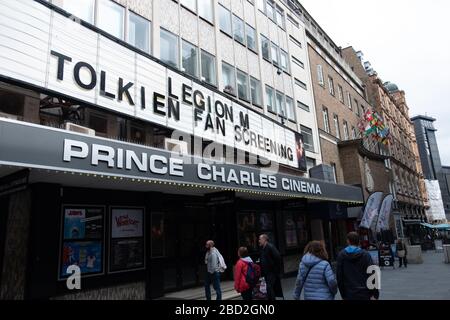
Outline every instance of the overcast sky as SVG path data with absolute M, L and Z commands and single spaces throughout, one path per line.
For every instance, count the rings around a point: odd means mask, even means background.
M 346 47 L 350 45 L 364 53 L 365 59 L 371 62 L 373 67 L 383 81 L 390 81 L 396 83 L 400 89 L 405 91 L 411 117 L 420 114 L 426 114 L 437 119 L 435 125 L 438 130 L 437 134 L 442 164 L 450 166 L 450 35 L 450 0 L 432 0 L 428 1 L 410 0 L 300 0 L 300 2 L 338 46 Z

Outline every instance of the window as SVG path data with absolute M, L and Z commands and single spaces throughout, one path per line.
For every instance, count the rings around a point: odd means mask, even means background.
M 309 128 L 304 126 L 301 126 L 301 132 L 303 136 L 304 140 L 304 145 L 306 150 L 313 152 L 315 152 L 314 147 L 314 142 L 313 138 L 312 129 Z
M 366 111 L 365 112 L 365 108 L 364 105 L 361 105 L 361 109 L 362 115 L 364 115 Z
M 235 91 L 236 85 L 235 72 L 234 67 L 223 62 L 222 65 L 222 75 L 224 91 L 230 94 L 235 95 L 236 95 L 236 89 Z
M 103 30 L 120 39 L 124 40 L 124 23 L 125 9 L 121 6 L 117 4 L 112 1 L 107 0 L 103 0 L 99 2 L 99 12 L 98 16 L 99 18 L 98 27 Z
M 354 99 L 355 105 L 355 109 L 356 107 L 355 111 L 357 116 L 361 115 L 360 114 L 359 105 L 357 99 Z
M 330 127 L 329 120 L 328 109 L 324 107 L 322 112 L 323 114 L 324 130 L 325 131 L 328 133 L 330 133 Z
M 266 4 L 266 13 L 269 18 L 273 20 L 275 20 L 274 17 L 274 10 L 273 5 L 272 3 L 268 1 Z
M 75 16 L 83 20 L 92 24 L 94 24 L 94 4 L 95 0 L 80 0 L 76 1 L 70 0 L 64 0 L 62 5 L 63 9 Z
M 183 71 L 192 76 L 197 77 L 198 77 L 198 51 L 197 47 L 193 45 L 188 42 L 183 40 L 182 45 L 182 65 Z
M 246 101 L 250 101 L 249 96 L 249 83 L 248 75 L 239 70 L 237 70 L 237 82 L 238 94 L 238 98 Z
M 196 9 L 197 1 L 198 0 L 180 0 L 180 4 L 194 12 L 197 12 L 197 7 Z
M 213 13 L 213 5 L 212 0 L 198 0 L 198 13 L 200 16 L 201 17 L 208 21 L 212 23 L 214 14 Z
M 292 24 L 298 28 L 299 28 L 299 24 L 293 17 L 288 14 L 287 13 L 287 18 Z
M 128 25 L 129 33 L 128 40 L 130 44 L 146 52 L 150 52 L 150 21 L 147 20 L 131 12 L 129 14 L 129 27 Z
M 277 45 L 273 43 L 272 42 L 271 49 L 271 53 L 272 61 L 277 67 L 279 63 L 279 49 Z
M 164 62 L 172 66 L 177 68 L 179 63 L 178 60 L 178 37 L 170 32 L 163 29 L 161 29 L 160 34 L 161 39 L 160 44 L 160 59 Z
M 251 25 L 246 24 L 246 33 L 247 43 L 247 47 L 252 50 L 255 51 L 257 50 L 256 45 L 256 33 L 255 29 L 250 26 Z
M 261 86 L 260 81 L 252 77 L 250 77 L 250 84 L 251 96 L 252 104 L 259 106 L 261 106 Z
M 336 136 L 337 139 L 340 139 L 340 135 L 339 120 L 338 116 L 335 114 L 334 113 L 333 119 L 335 128 Z
M 303 82 L 295 78 L 295 84 L 299 86 L 305 90 L 307 90 L 307 85 Z
M 347 100 L 349 109 L 352 109 L 352 99 L 350 93 L 351 92 L 347 92 Z
M 234 15 L 233 16 L 233 29 L 234 39 L 239 42 L 243 44 L 245 44 L 244 40 L 245 38 L 244 28 L 244 24 L 243 20 L 238 17 Z
M 324 81 L 323 68 L 321 65 L 317 65 L 317 71 L 318 81 L 319 85 L 323 86 L 325 85 Z
M 231 12 L 221 5 L 219 5 L 219 20 L 220 30 L 230 35 L 232 34 L 231 19 Z
M 267 38 L 262 35 L 261 36 L 261 50 L 262 54 L 265 59 L 270 61 L 270 42 Z
M 335 96 L 334 82 L 333 78 L 329 77 L 328 77 L 329 93 L 333 96 Z
M 337 168 L 335 163 L 331 163 L 331 167 L 333 168 L 334 182 L 335 183 L 339 182 L 338 181 L 337 176 Z
M 286 107 L 284 101 L 284 97 L 283 93 L 277 91 L 276 94 L 276 107 L 278 114 L 284 118 L 286 118 Z
M 276 13 L 276 21 L 277 23 L 280 27 L 285 28 L 284 16 L 284 12 L 280 9 L 277 6 Z
M 304 110 L 308 112 L 310 112 L 310 107 L 307 105 L 299 101 L 297 101 L 297 103 L 298 107 L 299 107 Z
M 290 36 L 290 40 L 296 45 L 300 48 L 302 48 L 302 46 L 301 42 L 300 42 L 296 39 L 294 37 Z
M 289 120 L 296 121 L 296 117 L 294 105 L 294 100 L 291 98 L 287 96 L 286 97 L 286 105 L 287 117 Z
M 288 54 L 285 51 L 281 50 L 280 53 L 280 59 L 281 67 L 284 71 L 289 72 Z
M 307 168 L 308 172 L 312 167 L 313 169 L 316 165 L 316 159 L 307 157 L 306 159 L 307 163 Z
M 355 139 L 357 138 L 357 133 L 355 127 L 352 127 L 352 138 Z
M 305 67 L 303 62 L 302 62 L 298 59 L 293 56 L 291 56 L 292 60 L 292 62 L 304 69 Z
M 339 99 L 343 104 L 344 102 L 344 96 L 343 89 L 341 85 L 338 85 L 338 89 Z
M 212 85 L 216 85 L 216 70 L 215 57 L 206 52 L 202 50 L 201 53 L 201 58 L 202 80 Z
M 274 89 L 268 86 L 266 86 L 266 92 L 267 108 L 269 112 L 275 113 L 276 108 L 275 107 L 275 100 Z
M 344 121 L 343 124 L 344 136 L 344 140 L 349 140 L 349 134 L 348 125 L 346 121 Z

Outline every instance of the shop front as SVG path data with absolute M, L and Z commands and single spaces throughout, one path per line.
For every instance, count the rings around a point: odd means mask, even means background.
M 250 248 L 252 256 L 258 257 L 257 236 L 266 232 L 283 254 L 284 273 L 288 274 L 296 271 L 300 255 L 306 243 L 312 239 L 310 211 L 318 212 L 317 203 L 341 203 L 342 207 L 362 205 L 362 189 L 268 171 L 252 167 L 220 163 L 211 164 L 206 161 L 193 161 L 192 157 L 149 147 L 11 120 L 1 119 L 0 127 L 0 162 L 2 217 L 8 221 L 2 235 L 4 246 L 1 284 L 4 297 L 41 298 L 134 298 L 139 299 L 160 297 L 165 292 L 201 285 L 204 274 L 204 242 L 213 238 L 230 266 L 235 264 L 237 248 L 244 245 Z M 80 267 L 82 278 L 82 290 L 75 293 L 67 288 L 66 282 L 72 265 Z M 214 170 L 238 178 L 234 179 L 213 179 Z M 120 158 L 111 157 L 112 150 L 124 156 L 124 166 L 119 166 Z M 232 280 L 232 267 L 223 277 Z

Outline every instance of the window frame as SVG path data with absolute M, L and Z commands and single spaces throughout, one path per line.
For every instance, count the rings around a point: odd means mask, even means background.
M 174 66 L 169 62 L 163 60 L 161 52 L 162 46 L 160 45 L 160 60 L 165 64 L 177 69 L 180 69 L 180 37 L 177 35 L 168 30 L 161 27 L 160 28 L 160 42 L 161 44 L 161 37 L 163 33 L 175 38 L 176 40 L 176 51 L 175 49 L 176 55 L 176 66 Z
M 297 119 L 296 111 L 294 103 L 294 99 L 286 95 L 285 98 L 285 106 L 288 120 L 293 122 L 296 123 Z M 289 101 L 291 102 L 291 108 L 289 108 L 288 100 Z M 290 116 L 291 114 L 292 116 L 292 117 Z
M 246 34 L 245 29 L 246 29 L 244 20 L 234 14 L 232 14 L 232 27 L 233 39 L 239 43 L 245 46 L 246 46 Z M 237 35 L 236 31 L 235 26 L 240 24 L 242 28 L 242 40 L 237 39 Z M 240 23 L 236 23 L 237 20 Z
M 228 94 L 233 95 L 231 96 L 237 97 L 237 85 L 236 72 L 236 68 L 222 60 L 222 70 L 221 68 L 222 74 L 222 81 L 223 91 Z M 233 92 L 229 92 L 226 88 L 228 85 L 226 87 L 223 81 L 224 80 L 223 73 L 224 75 L 223 69 L 224 71 L 224 65 L 226 68 L 230 68 L 233 74 L 232 73 L 232 77 L 231 77 L 234 83 Z
M 233 32 L 232 15 L 231 11 L 227 9 L 227 8 L 220 4 L 219 5 L 219 10 L 218 8 L 219 18 L 219 30 L 225 34 L 233 38 Z M 226 30 L 222 29 L 222 13 L 224 13 L 225 11 L 228 15 L 229 28 L 230 28 L 229 32 Z
M 328 76 L 328 82 L 330 96 L 331 94 L 334 98 L 335 96 L 334 79 L 330 76 Z
M 128 30 L 127 43 L 128 43 L 134 47 L 142 51 L 152 54 L 152 22 L 148 19 L 136 13 L 131 10 L 129 10 L 128 19 Z M 147 42 L 148 48 L 145 50 L 138 47 L 130 42 L 130 36 L 131 28 L 130 30 L 131 19 L 134 15 L 136 17 L 140 20 L 145 21 L 148 29 L 147 30 Z
M 96 1 L 95 10 L 97 10 L 97 13 L 95 18 L 94 19 L 97 27 L 114 37 L 123 41 L 125 41 L 125 37 L 127 36 L 125 33 L 125 29 L 127 10 L 124 6 L 111 0 L 98 0 L 100 1 Z M 102 9 L 102 4 L 106 4 L 107 3 L 111 5 L 110 8 L 114 7 L 114 6 L 121 9 L 122 13 L 122 18 L 121 35 L 120 37 L 112 33 L 107 29 L 103 26 L 101 25 L 102 21 L 102 17 L 106 17 L 106 15 L 101 13 Z M 110 25 L 108 22 L 108 26 Z
M 337 114 L 333 114 L 333 120 L 336 133 L 335 136 L 337 139 L 341 139 L 341 136 L 339 122 L 339 118 Z
M 300 129 L 302 136 L 303 134 L 305 150 L 315 153 L 315 147 L 313 131 L 312 129 L 301 124 Z M 310 142 L 312 143 L 309 143 L 308 138 L 305 137 L 310 137 L 311 141 Z
M 181 71 L 193 77 L 198 78 L 199 78 L 199 48 L 190 42 L 182 38 L 181 39 Z M 196 61 L 195 71 L 195 75 L 193 75 L 187 72 L 185 67 L 184 64 L 184 46 L 185 44 L 191 47 L 195 48 L 196 53 L 196 57 L 195 61 Z
M 267 111 L 273 114 L 276 114 L 276 106 L 275 89 L 267 85 L 265 87 L 266 101 Z M 272 94 L 272 95 L 271 99 L 269 99 L 269 90 Z M 271 103 L 271 105 L 268 104 L 269 100 Z
M 247 23 L 245 23 L 245 40 L 247 48 L 252 51 L 256 53 L 258 53 L 257 36 L 256 29 Z M 254 46 L 252 47 L 249 46 L 249 34 L 252 33 Z M 248 32 L 248 31 L 252 31 L 253 32 Z M 249 30 L 250 29 L 252 30 Z
M 250 94 L 251 94 L 250 90 L 250 86 L 249 75 L 241 70 L 237 68 L 236 69 L 236 86 L 237 96 L 239 100 L 242 100 L 249 103 L 251 102 L 251 99 Z M 246 85 L 246 97 L 244 98 L 239 96 L 239 75 L 244 76 Z
M 200 79 L 201 81 L 211 85 L 217 87 L 217 78 L 216 61 L 216 57 L 208 52 L 202 49 L 200 49 Z M 214 74 L 214 78 L 213 76 L 214 82 L 215 83 L 209 83 L 203 75 L 203 58 L 204 54 L 206 56 L 209 56 L 209 58 L 212 58 L 212 63 Z
M 325 87 L 325 83 L 324 78 L 323 69 L 322 65 L 318 64 L 316 70 L 317 68 L 318 83 L 320 86 Z
M 331 133 L 329 120 L 329 116 L 328 109 L 325 107 L 323 107 L 322 110 L 322 117 L 324 125 L 324 131 L 330 134 Z
M 262 108 L 262 102 L 261 81 L 251 76 L 249 76 L 250 88 L 250 96 L 252 105 Z M 259 95 L 259 101 L 257 102 L 254 101 L 252 94 L 252 79 L 257 85 L 254 87 L 258 89 L 257 90 Z

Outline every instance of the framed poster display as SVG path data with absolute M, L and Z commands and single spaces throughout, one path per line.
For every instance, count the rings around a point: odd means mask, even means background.
M 69 276 L 67 270 L 69 266 L 74 265 L 79 266 L 82 276 L 92 276 L 104 274 L 104 250 L 105 230 L 104 226 L 105 222 L 105 207 L 99 206 L 77 205 L 63 205 L 62 211 L 61 230 L 60 251 L 58 273 L 58 279 L 63 280 Z
M 166 257 L 165 248 L 165 238 L 164 217 L 164 213 L 152 213 L 151 216 L 151 254 L 152 258 Z
M 109 254 L 109 273 L 114 273 L 138 270 L 145 268 L 145 248 L 144 225 L 144 208 L 124 207 L 112 207 L 110 214 L 110 231 Z

